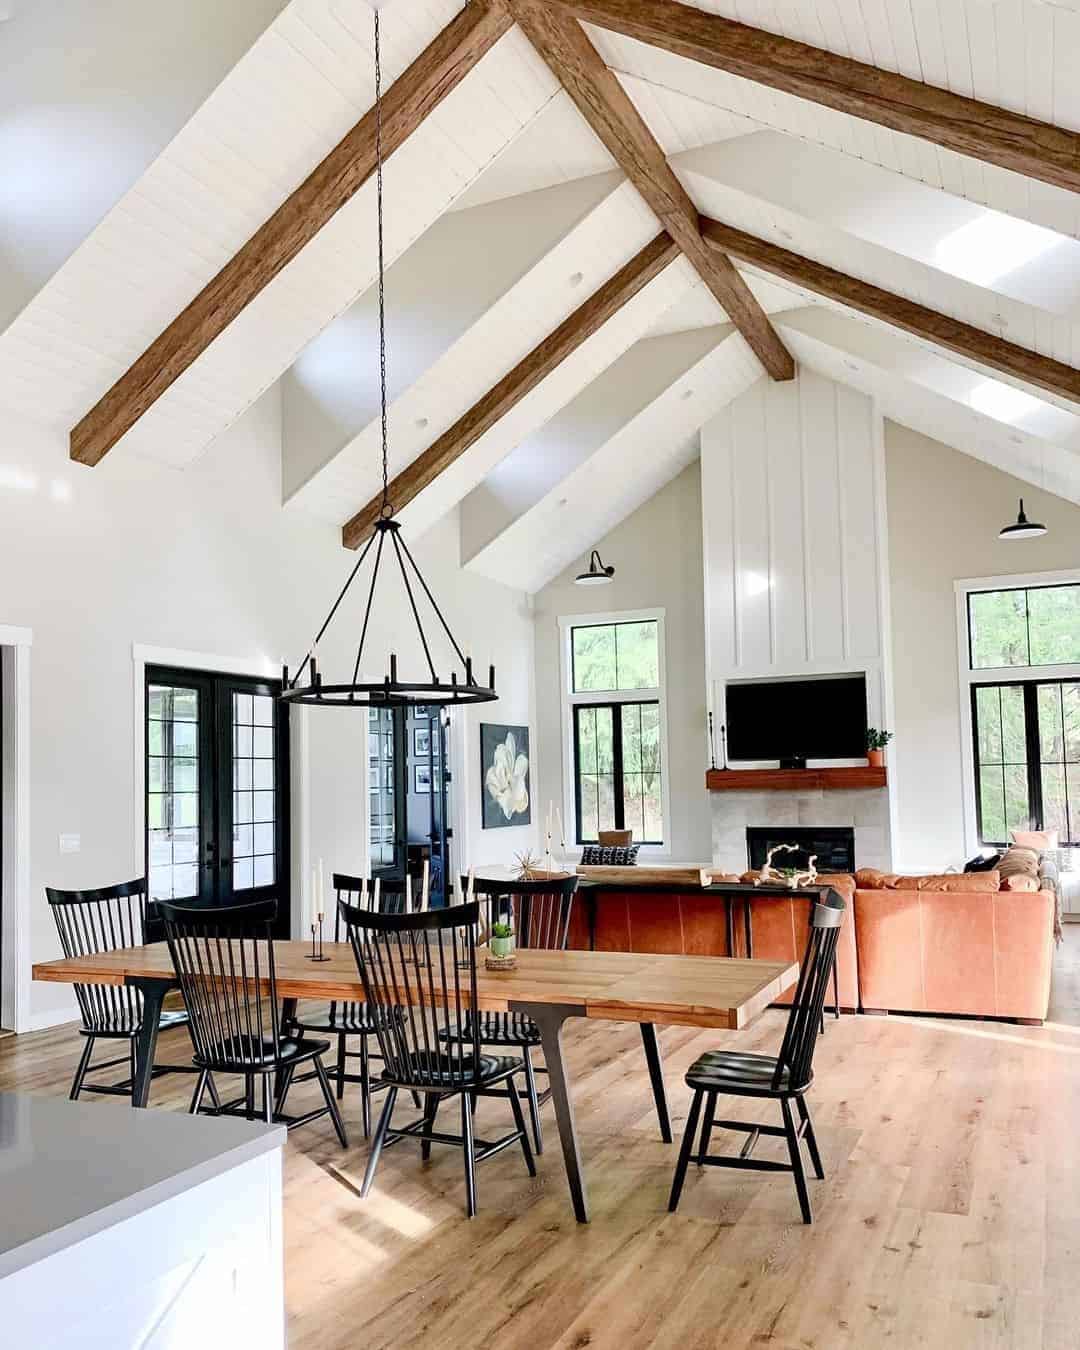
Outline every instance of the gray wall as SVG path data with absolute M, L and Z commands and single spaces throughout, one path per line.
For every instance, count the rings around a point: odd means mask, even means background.
M 615 564 L 616 576 L 611 586 L 596 588 L 574 586 L 573 578 L 584 566 L 583 558 L 534 596 L 534 636 L 536 671 L 536 750 L 538 790 L 533 795 L 541 826 L 550 800 L 562 802 L 559 616 L 661 607 L 665 610 L 668 735 L 667 775 L 670 788 L 670 856 L 659 861 L 707 864 L 711 858 L 710 809 L 704 779 L 707 760 L 700 467 L 697 460 L 653 498 L 596 544 L 605 562 Z

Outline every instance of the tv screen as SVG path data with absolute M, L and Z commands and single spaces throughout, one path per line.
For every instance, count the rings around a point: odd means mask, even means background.
M 861 674 L 790 680 L 731 682 L 726 689 L 727 751 L 730 760 L 777 760 L 798 757 L 809 759 L 858 758 L 866 753 L 867 714 L 865 676 Z

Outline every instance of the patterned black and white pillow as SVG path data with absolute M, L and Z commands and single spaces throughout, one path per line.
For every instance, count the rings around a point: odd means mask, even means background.
M 627 866 L 636 865 L 640 845 L 614 846 L 584 845 L 582 852 L 581 864 L 587 866 Z

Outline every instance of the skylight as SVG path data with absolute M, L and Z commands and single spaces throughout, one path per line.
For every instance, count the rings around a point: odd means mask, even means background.
M 969 397 L 970 404 L 975 410 L 1000 421 L 1016 423 L 1028 415 L 1045 407 L 1041 400 L 1011 386 L 995 380 L 984 380 L 973 388 Z
M 996 212 L 987 212 L 947 235 L 936 246 L 934 252 L 936 264 L 949 273 L 979 285 L 988 285 L 1018 269 L 1060 243 L 1060 237 L 1048 229 Z

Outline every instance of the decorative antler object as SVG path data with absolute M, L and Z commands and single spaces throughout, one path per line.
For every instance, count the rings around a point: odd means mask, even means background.
M 755 886 L 772 883 L 786 884 L 787 876 L 772 865 L 773 857 L 780 852 L 796 852 L 798 846 L 793 844 L 778 844 L 769 850 L 764 863 L 760 869 L 758 876 L 754 881 Z
M 779 869 L 773 866 L 772 859 L 778 852 L 798 852 L 798 846 L 793 844 L 778 844 L 768 851 L 765 861 L 753 883 L 756 886 L 773 883 L 786 886 L 793 890 L 813 884 L 817 880 L 816 861 L 818 855 L 812 855 L 809 859 L 807 869 L 801 870 L 793 868 Z
M 789 879 L 789 883 L 793 889 L 797 889 L 814 884 L 817 878 L 816 861 L 818 855 L 811 855 L 808 861 L 808 870 L 795 872 Z

